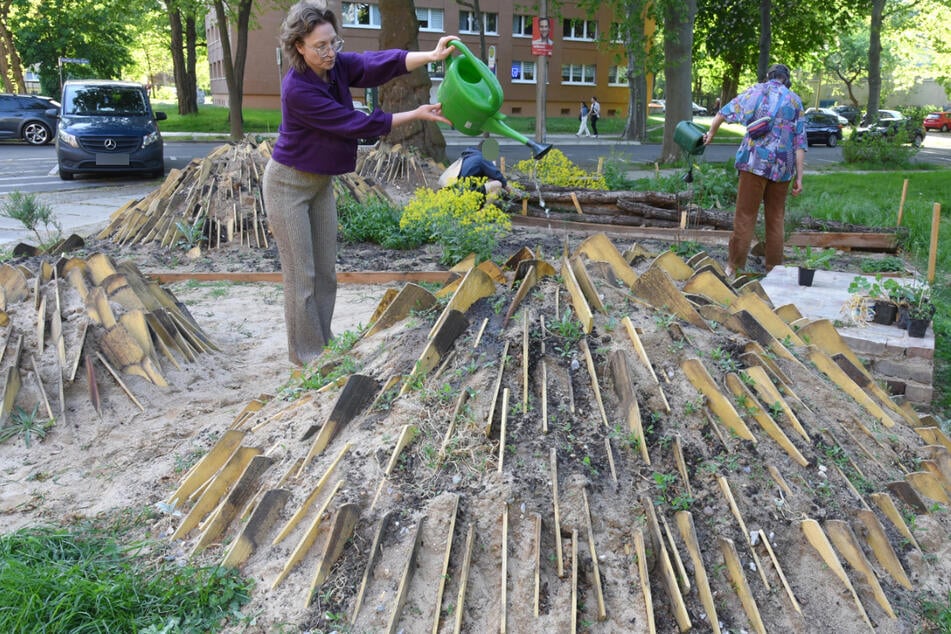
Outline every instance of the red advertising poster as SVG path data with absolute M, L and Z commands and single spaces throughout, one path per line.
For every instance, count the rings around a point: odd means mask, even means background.
M 553 42 L 551 38 L 551 18 L 547 17 L 539 17 L 537 16 L 533 18 L 532 41 L 532 55 L 537 56 L 552 56 Z

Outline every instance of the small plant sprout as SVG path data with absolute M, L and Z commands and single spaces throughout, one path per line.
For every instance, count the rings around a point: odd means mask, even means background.
M 62 227 L 59 221 L 54 215 L 52 208 L 49 204 L 42 202 L 32 193 L 24 193 L 16 191 L 9 193 L 7 198 L 0 203 L 0 216 L 15 220 L 19 222 L 36 236 L 38 246 L 45 246 L 54 243 L 60 239 L 62 232 Z M 46 232 L 48 242 L 44 241 L 39 229 L 41 222 Z M 51 231 L 50 227 L 56 230 Z
M 178 242 L 178 246 L 186 250 L 188 250 L 201 245 L 204 237 L 205 219 L 204 215 L 199 215 L 194 222 L 190 224 L 182 221 L 176 222 L 176 228 L 182 237 Z
M 17 406 L 11 413 L 9 423 L 0 429 L 0 443 L 15 437 L 22 437 L 26 447 L 30 448 L 33 439 L 43 440 L 47 432 L 55 423 L 55 419 L 44 419 L 38 417 L 39 404 L 33 408 L 32 412 L 28 412 Z
M 811 246 L 808 246 L 804 249 L 797 247 L 795 249 L 796 257 L 799 262 L 801 267 L 808 269 L 827 269 L 832 259 L 836 256 L 836 251 L 830 248 L 819 250 L 820 249 L 813 250 Z

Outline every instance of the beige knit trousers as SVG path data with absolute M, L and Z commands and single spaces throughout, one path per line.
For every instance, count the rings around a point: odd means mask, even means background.
M 266 167 L 263 182 L 263 196 L 269 224 L 277 244 L 284 284 L 284 307 L 290 362 L 303 366 L 317 358 L 326 344 L 333 338 L 331 326 L 336 294 L 336 254 L 337 216 L 331 176 L 306 173 L 270 160 Z

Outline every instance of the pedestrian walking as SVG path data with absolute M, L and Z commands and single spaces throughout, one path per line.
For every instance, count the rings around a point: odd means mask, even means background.
M 284 311 L 290 362 L 303 366 L 315 360 L 333 337 L 331 327 L 336 295 L 337 214 L 332 177 L 355 170 L 358 139 L 386 135 L 394 127 L 416 121 L 436 121 L 449 124 L 439 104 L 425 104 L 406 112 L 388 113 L 377 109 L 369 117 L 354 110 L 350 87 L 373 88 L 428 64 L 444 60 L 452 53 L 449 44 L 456 36 L 443 36 L 432 51 L 407 52 L 399 49 L 361 52 L 343 52 L 343 41 L 338 35 L 337 18 L 324 2 L 303 0 L 290 8 L 279 32 L 282 51 L 290 66 L 282 81 L 281 99 L 282 117 L 279 134 L 264 172 L 263 194 L 269 222 L 278 249 L 284 285 Z
M 599 134 L 598 132 L 597 123 L 600 118 L 601 108 L 600 103 L 596 96 L 592 96 L 592 99 L 589 111 L 589 120 L 591 124 L 591 130 L 594 138 L 598 138 Z
M 766 244 L 765 267 L 767 272 L 783 262 L 784 220 L 786 199 L 791 181 L 793 196 L 801 194 L 805 155 L 807 144 L 803 106 L 800 97 L 790 90 L 790 71 L 784 64 L 774 64 L 768 69 L 766 81 L 753 86 L 726 104 L 715 116 L 709 130 L 704 136 L 704 144 L 710 144 L 723 121 L 747 125 L 748 129 L 736 154 L 735 166 L 739 174 L 734 227 L 729 243 L 726 275 L 731 276 L 745 267 L 761 202 L 764 207 Z
M 581 101 L 580 106 L 579 118 L 580 122 L 579 128 L 576 136 L 581 136 L 590 137 L 591 135 L 588 126 L 589 109 L 585 101 Z

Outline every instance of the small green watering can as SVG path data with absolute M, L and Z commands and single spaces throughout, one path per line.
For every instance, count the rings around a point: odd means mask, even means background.
M 442 105 L 442 113 L 451 122 L 456 130 L 468 136 L 477 136 L 485 132 L 493 133 L 514 139 L 530 147 L 535 159 L 541 159 L 553 146 L 538 144 L 511 128 L 504 122 L 505 116 L 499 112 L 503 101 L 502 88 L 494 73 L 460 41 L 454 40 L 449 44 L 455 47 L 463 54 L 454 58 L 450 56 L 445 60 L 446 66 L 445 76 L 437 92 L 437 99 Z
M 690 121 L 682 121 L 677 124 L 674 134 L 674 141 L 687 155 L 689 168 L 687 173 L 682 179 L 689 184 L 693 181 L 693 156 L 703 155 L 705 148 L 704 137 L 706 130 L 700 126 Z

